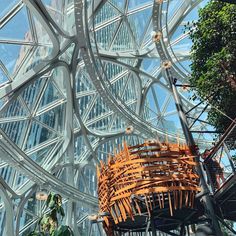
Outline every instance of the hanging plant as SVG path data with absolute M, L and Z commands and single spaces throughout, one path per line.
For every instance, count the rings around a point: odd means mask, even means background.
M 46 211 L 40 219 L 33 232 L 27 235 L 30 236 L 48 236 L 46 235 L 55 236 L 74 236 L 73 232 L 69 226 L 61 225 L 59 225 L 58 220 L 58 216 L 62 218 L 66 215 L 62 206 L 62 199 L 61 195 L 52 193 L 50 193 L 47 198 L 46 203 L 47 210 Z M 39 230 L 37 231 L 36 229 L 38 225 Z

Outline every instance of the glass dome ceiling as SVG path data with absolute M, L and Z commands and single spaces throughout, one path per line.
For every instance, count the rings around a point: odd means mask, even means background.
M 144 0 L 92 0 L 85 2 L 78 0 L 1 0 L 0 7 L 0 115 L 1 188 L 0 235 L 25 235 L 36 221 L 43 204 L 35 199 L 35 192 L 42 190 L 59 192 L 66 199 L 64 203 L 67 210 L 67 223 L 72 217 L 81 235 L 86 235 L 87 215 L 97 211 L 96 184 L 96 166 L 100 160 L 106 160 L 108 153 L 113 153 L 125 139 L 130 144 L 135 144 L 148 139 L 155 139 L 185 142 L 174 100 L 163 66 L 164 61 L 170 63 L 172 75 L 177 78 L 177 84 L 188 85 L 191 43 L 185 26 L 188 22 L 192 23 L 197 20 L 199 8 L 205 5 L 207 1 L 195 0 L 158 0 L 154 1 Z M 214 138 L 213 128 L 206 122 L 208 105 L 192 99 L 194 92 L 179 85 L 178 89 L 184 109 L 188 112 L 188 118 L 196 143 L 201 147 L 211 144 Z M 160 40 L 155 42 L 154 35 L 160 32 Z M 98 229 L 94 229 L 94 235 L 98 234 Z M 206 130 L 210 132 L 196 132 Z

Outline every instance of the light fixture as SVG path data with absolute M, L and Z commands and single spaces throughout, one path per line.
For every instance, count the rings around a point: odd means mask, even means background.
M 162 63 L 162 67 L 165 69 L 169 69 L 172 65 L 171 61 L 167 60 Z
M 127 134 L 132 134 L 134 130 L 134 127 L 131 125 L 130 125 L 126 127 L 125 132 Z
M 188 92 L 189 90 L 189 85 L 182 85 L 180 90 L 183 92 Z
M 48 197 L 48 193 L 45 191 L 40 191 L 36 192 L 36 199 L 42 201 L 46 201 Z
M 89 214 L 88 218 L 90 221 L 95 222 L 98 220 L 98 215 L 94 214 L 90 215 Z
M 158 31 L 159 32 L 154 32 L 154 30 L 151 34 L 153 42 L 157 42 L 156 43 L 160 41 L 162 37 L 162 32 Z

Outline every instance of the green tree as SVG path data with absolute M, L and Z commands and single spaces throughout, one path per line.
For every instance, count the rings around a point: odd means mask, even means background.
M 192 65 L 191 63 L 192 74 L 189 82 L 195 87 L 199 96 L 203 99 L 207 99 L 213 108 L 210 111 L 208 115 L 208 120 L 215 126 L 217 130 L 222 132 L 227 128 L 230 123 L 230 119 L 228 119 L 217 110 L 218 109 L 223 112 L 228 116 L 234 119 L 235 117 L 236 103 L 236 5 L 214 1 L 210 1 L 204 8 L 199 11 L 199 20 L 190 27 L 190 37 L 193 42 L 191 53 Z

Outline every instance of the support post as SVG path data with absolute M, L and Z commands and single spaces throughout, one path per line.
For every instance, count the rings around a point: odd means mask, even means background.
M 152 236 L 157 236 L 155 224 L 154 217 L 152 214 L 150 219 L 151 223 Z
M 235 166 L 234 161 L 233 163 L 232 157 L 226 144 L 224 142 L 223 147 L 224 145 L 224 149 L 228 158 L 230 165 L 234 174 L 236 173 Z
M 150 224 L 150 218 L 147 223 L 147 224 L 145 232 L 145 236 L 149 236 L 148 235 Z
M 196 149 L 196 145 L 192 135 L 189 129 L 187 120 L 186 115 L 184 112 L 182 104 L 179 95 L 175 86 L 175 83 L 173 78 L 170 73 L 169 69 L 166 69 L 167 78 L 168 78 L 170 85 L 174 98 L 178 114 L 181 124 L 185 137 L 187 143 L 190 147 L 190 149 L 193 155 L 196 156 L 196 161 L 197 163 L 196 170 L 199 175 L 200 179 L 200 186 L 202 189 L 203 195 L 202 193 L 201 198 L 203 202 L 207 216 L 212 220 L 212 226 L 215 232 L 215 236 L 221 236 L 223 235 L 218 221 L 214 210 L 212 201 L 209 195 L 209 190 L 203 174 L 202 169 L 200 165 L 200 160 L 199 153 Z

